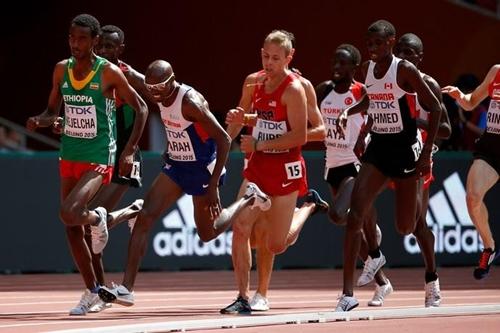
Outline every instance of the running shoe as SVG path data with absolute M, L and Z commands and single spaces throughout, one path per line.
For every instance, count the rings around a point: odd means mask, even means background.
M 305 201 L 310 203 L 314 203 L 315 205 L 312 215 L 316 214 L 318 212 L 322 212 L 327 213 L 329 209 L 329 204 L 324 200 L 321 197 L 317 191 L 313 189 L 310 189 L 308 193 L 306 198 Z
M 359 277 L 357 282 L 357 286 L 363 286 L 369 283 L 373 280 L 375 275 L 377 272 L 386 262 L 385 256 L 381 253 L 380 252 L 380 256 L 377 258 L 371 258 L 369 255 L 368 257 L 364 264 L 364 267 L 362 273 Z
M 493 250 L 490 248 L 488 248 L 483 250 L 481 254 L 478 267 L 475 268 L 473 274 L 475 278 L 479 280 L 484 278 L 488 275 L 489 271 L 491 265 L 494 261 L 500 254 L 499 250 Z
M 249 302 L 244 298 L 240 296 L 238 296 L 236 300 L 228 306 L 220 310 L 221 315 L 222 314 L 242 314 L 247 315 L 251 314 L 252 309 L 251 308 Z
M 255 293 L 255 294 L 251 299 L 249 303 L 252 311 L 268 311 L 270 307 L 269 306 L 269 302 L 267 298 L 263 296 L 259 293 Z
M 439 307 L 441 302 L 441 295 L 440 288 L 439 279 L 435 280 L 425 284 L 425 307 Z
M 337 299 L 339 300 L 336 307 L 335 312 L 346 312 L 351 310 L 357 307 L 359 304 L 356 298 L 352 296 L 348 296 L 344 294 Z
M 73 308 L 69 311 L 69 315 L 85 315 L 89 312 L 90 312 L 91 307 L 95 305 L 99 298 L 97 294 L 91 292 L 90 290 L 86 289 L 82 295 L 80 300 L 78 304 Z
M 262 211 L 266 211 L 270 209 L 271 207 L 271 200 L 269 196 L 260 190 L 258 186 L 254 183 L 249 182 L 246 189 L 245 196 L 246 198 L 255 197 L 254 203 L 250 206 L 251 209 L 258 208 L 262 210 Z
M 368 306 L 371 306 L 378 307 L 382 306 L 385 298 L 387 296 L 393 292 L 393 288 L 391 283 L 388 278 L 386 284 L 381 286 L 377 284 L 374 295 L 373 295 L 372 299 L 368 302 Z
M 98 292 L 99 297 L 106 303 L 115 303 L 119 304 L 123 306 L 130 306 L 134 305 L 134 293 L 128 290 L 125 286 L 121 285 L 112 284 L 111 288 L 104 286 L 101 287 Z
M 90 225 L 91 231 L 91 239 L 92 249 L 93 253 L 97 254 L 102 252 L 106 245 L 108 241 L 109 237 L 107 226 L 107 210 L 103 207 L 98 207 L 93 211 L 99 216 L 100 220 L 97 225 Z

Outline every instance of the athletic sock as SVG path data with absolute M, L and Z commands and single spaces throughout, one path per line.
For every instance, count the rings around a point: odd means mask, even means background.
M 425 275 L 425 280 L 426 284 L 434 281 L 438 279 L 438 275 L 436 271 L 432 272 L 426 272 Z
M 379 258 L 381 254 L 380 249 L 380 247 L 377 247 L 375 250 L 371 251 L 369 251 L 369 255 L 372 259 Z

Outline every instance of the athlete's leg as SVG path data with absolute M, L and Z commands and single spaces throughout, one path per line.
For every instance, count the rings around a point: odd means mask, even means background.
M 252 248 L 256 248 L 256 262 L 258 277 L 258 286 L 256 292 L 263 296 L 263 297 L 267 297 L 267 293 L 269 286 L 272 273 L 275 255 L 267 248 L 267 237 L 265 224 L 267 221 L 263 219 L 258 219 L 255 224 L 252 233 Z
M 492 166 L 482 159 L 475 159 L 470 169 L 467 177 L 466 194 L 467 207 L 470 217 L 479 233 L 483 242 L 485 248 L 495 249 L 495 242 L 492 235 L 488 219 L 488 210 L 483 200 L 486 193 L 499 180 L 499 175 Z
M 313 202 L 304 202 L 300 208 L 294 210 L 292 221 L 286 240 L 286 246 L 288 247 L 295 244 L 305 223 L 310 216 L 315 212 L 316 206 Z
M 413 233 L 416 238 L 422 253 L 425 265 L 426 274 L 429 273 L 435 273 L 436 271 L 435 253 L 434 249 L 435 237 L 431 230 L 427 226 L 426 219 L 428 207 L 429 195 L 429 187 L 422 190 L 421 208 L 421 212 L 418 217 L 416 227 L 414 233 Z
M 232 225 L 244 208 L 249 206 L 256 200 L 260 200 L 260 199 L 244 195 L 240 197 L 231 205 L 221 211 L 219 216 L 214 220 L 211 215 L 208 199 L 207 195 L 201 196 L 193 196 L 194 213 L 194 217 L 197 227 L 197 231 L 202 241 L 207 242 L 215 238 L 220 234 L 228 229 Z
M 91 252 L 84 238 L 84 229 L 82 225 L 68 223 L 65 227 L 67 238 L 74 261 L 83 278 L 87 289 L 91 290 L 96 287 L 96 278 L 91 261 Z M 73 178 L 61 178 L 61 201 L 68 207 L 85 207 L 86 201 L 83 205 L 80 203 L 70 203 L 67 198 L 83 197 L 83 198 L 92 196 L 90 194 L 77 196 L 75 195 L 71 196 L 71 193 L 83 191 L 81 190 L 82 185 L 81 180 L 83 179 L 91 179 L 87 192 L 95 193 L 101 185 L 102 180 L 102 176 L 94 172 L 86 172 L 80 181 Z M 66 218 L 75 218 L 76 214 L 71 214 L 65 211 L 64 216 Z M 90 178 L 89 175 L 89 174 L 95 176 L 95 178 Z
M 238 290 L 238 295 L 245 299 L 249 298 L 250 273 L 252 261 L 250 242 L 250 238 L 254 224 L 258 218 L 261 218 L 263 212 L 257 208 L 252 209 L 247 208 L 240 213 L 233 224 L 232 257 L 233 267 Z M 244 179 L 239 190 L 238 199 L 243 197 L 247 187 L 248 181 Z
M 362 230 L 364 221 L 369 217 L 370 210 L 374 203 L 376 198 L 380 192 L 385 186 L 387 179 L 375 166 L 370 163 L 364 163 L 361 168 L 354 185 L 351 201 L 351 208 L 349 212 L 344 239 L 344 251 L 343 294 L 349 296 L 353 296 L 353 284 L 354 272 L 356 264 L 356 259 L 358 255 L 362 236 Z
M 142 258 L 146 252 L 149 233 L 154 224 L 164 211 L 178 200 L 182 196 L 183 192 L 181 188 L 169 177 L 162 172 L 158 175 L 148 191 L 145 198 L 143 207 L 138 216 L 131 237 L 129 241 L 127 265 L 123 281 L 123 285 L 131 292 L 134 287 L 136 277 Z
M 284 252 L 287 247 L 287 238 L 292 222 L 293 216 L 295 211 L 295 207 L 298 195 L 298 191 L 295 191 L 289 194 L 280 196 L 274 196 L 272 199 L 272 207 L 267 211 L 263 213 L 268 223 L 265 225 L 266 229 L 267 239 L 266 246 L 272 253 L 277 254 Z
M 88 204 L 98 191 L 102 184 L 103 176 L 95 171 L 86 171 L 70 191 L 63 190 L 67 194 L 62 200 L 60 211 L 60 216 L 64 223 L 69 226 L 82 225 L 88 224 L 95 225 L 101 220 L 99 216 L 96 212 L 88 210 Z M 67 178 L 62 178 L 63 182 Z
M 413 177 L 407 178 L 395 178 L 393 179 L 395 186 L 395 206 L 396 210 L 395 219 L 396 230 L 403 235 L 407 235 L 414 232 L 416 224 L 417 208 L 417 192 L 419 180 Z
M 332 196 L 334 199 L 328 214 L 332 222 L 338 225 L 345 225 L 351 201 L 351 197 L 354 186 L 355 181 L 355 177 L 348 177 L 343 179 L 337 190 L 330 186 L 331 188 Z
M 101 187 L 99 191 L 91 201 L 89 205 L 92 209 L 100 206 L 105 208 L 108 213 L 113 210 L 122 198 L 129 187 L 128 185 L 124 185 L 113 183 Z M 92 261 L 93 268 L 97 279 L 100 285 L 105 285 L 104 270 L 102 259 L 102 252 L 97 254 L 96 254 L 91 251 Z M 90 237 L 91 230 L 89 225 L 85 225 L 85 240 L 90 249 L 91 246 L 91 235 Z M 111 224 L 108 218 L 108 229 L 112 228 L 117 224 Z

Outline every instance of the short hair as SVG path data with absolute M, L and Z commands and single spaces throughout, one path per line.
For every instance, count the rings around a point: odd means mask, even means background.
M 419 52 L 423 52 L 423 43 L 421 39 L 415 34 L 411 33 L 406 33 L 399 38 L 398 42 L 404 42 L 411 45 L 414 48 Z
M 395 37 L 396 35 L 396 30 L 392 23 L 389 22 L 385 20 L 378 20 L 370 25 L 368 29 L 369 32 L 380 33 L 384 34 L 385 37 Z
M 277 44 L 285 49 L 285 55 L 289 55 L 293 47 L 295 39 L 293 33 L 283 30 L 274 30 L 269 34 L 267 36 L 264 42 L 271 42 Z
M 90 29 L 91 31 L 91 37 L 95 37 L 100 34 L 100 24 L 98 20 L 93 16 L 88 14 L 80 14 L 73 19 L 71 23 L 75 25 L 77 25 L 81 27 L 86 27 Z
M 344 50 L 348 52 L 349 53 L 352 60 L 353 64 L 357 66 L 360 65 L 361 61 L 361 55 L 359 50 L 354 46 L 350 44 L 342 44 L 338 46 L 336 50 Z
M 119 26 L 111 25 L 106 25 L 102 27 L 101 30 L 103 34 L 106 33 L 110 34 L 117 33 L 119 40 L 120 43 L 123 44 L 125 38 L 123 30 L 118 27 Z

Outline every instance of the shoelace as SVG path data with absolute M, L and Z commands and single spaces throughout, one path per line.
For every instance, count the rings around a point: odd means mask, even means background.
M 492 252 L 483 251 L 480 258 L 479 267 L 483 269 L 485 269 L 488 267 L 488 263 L 489 259 L 492 254 Z

